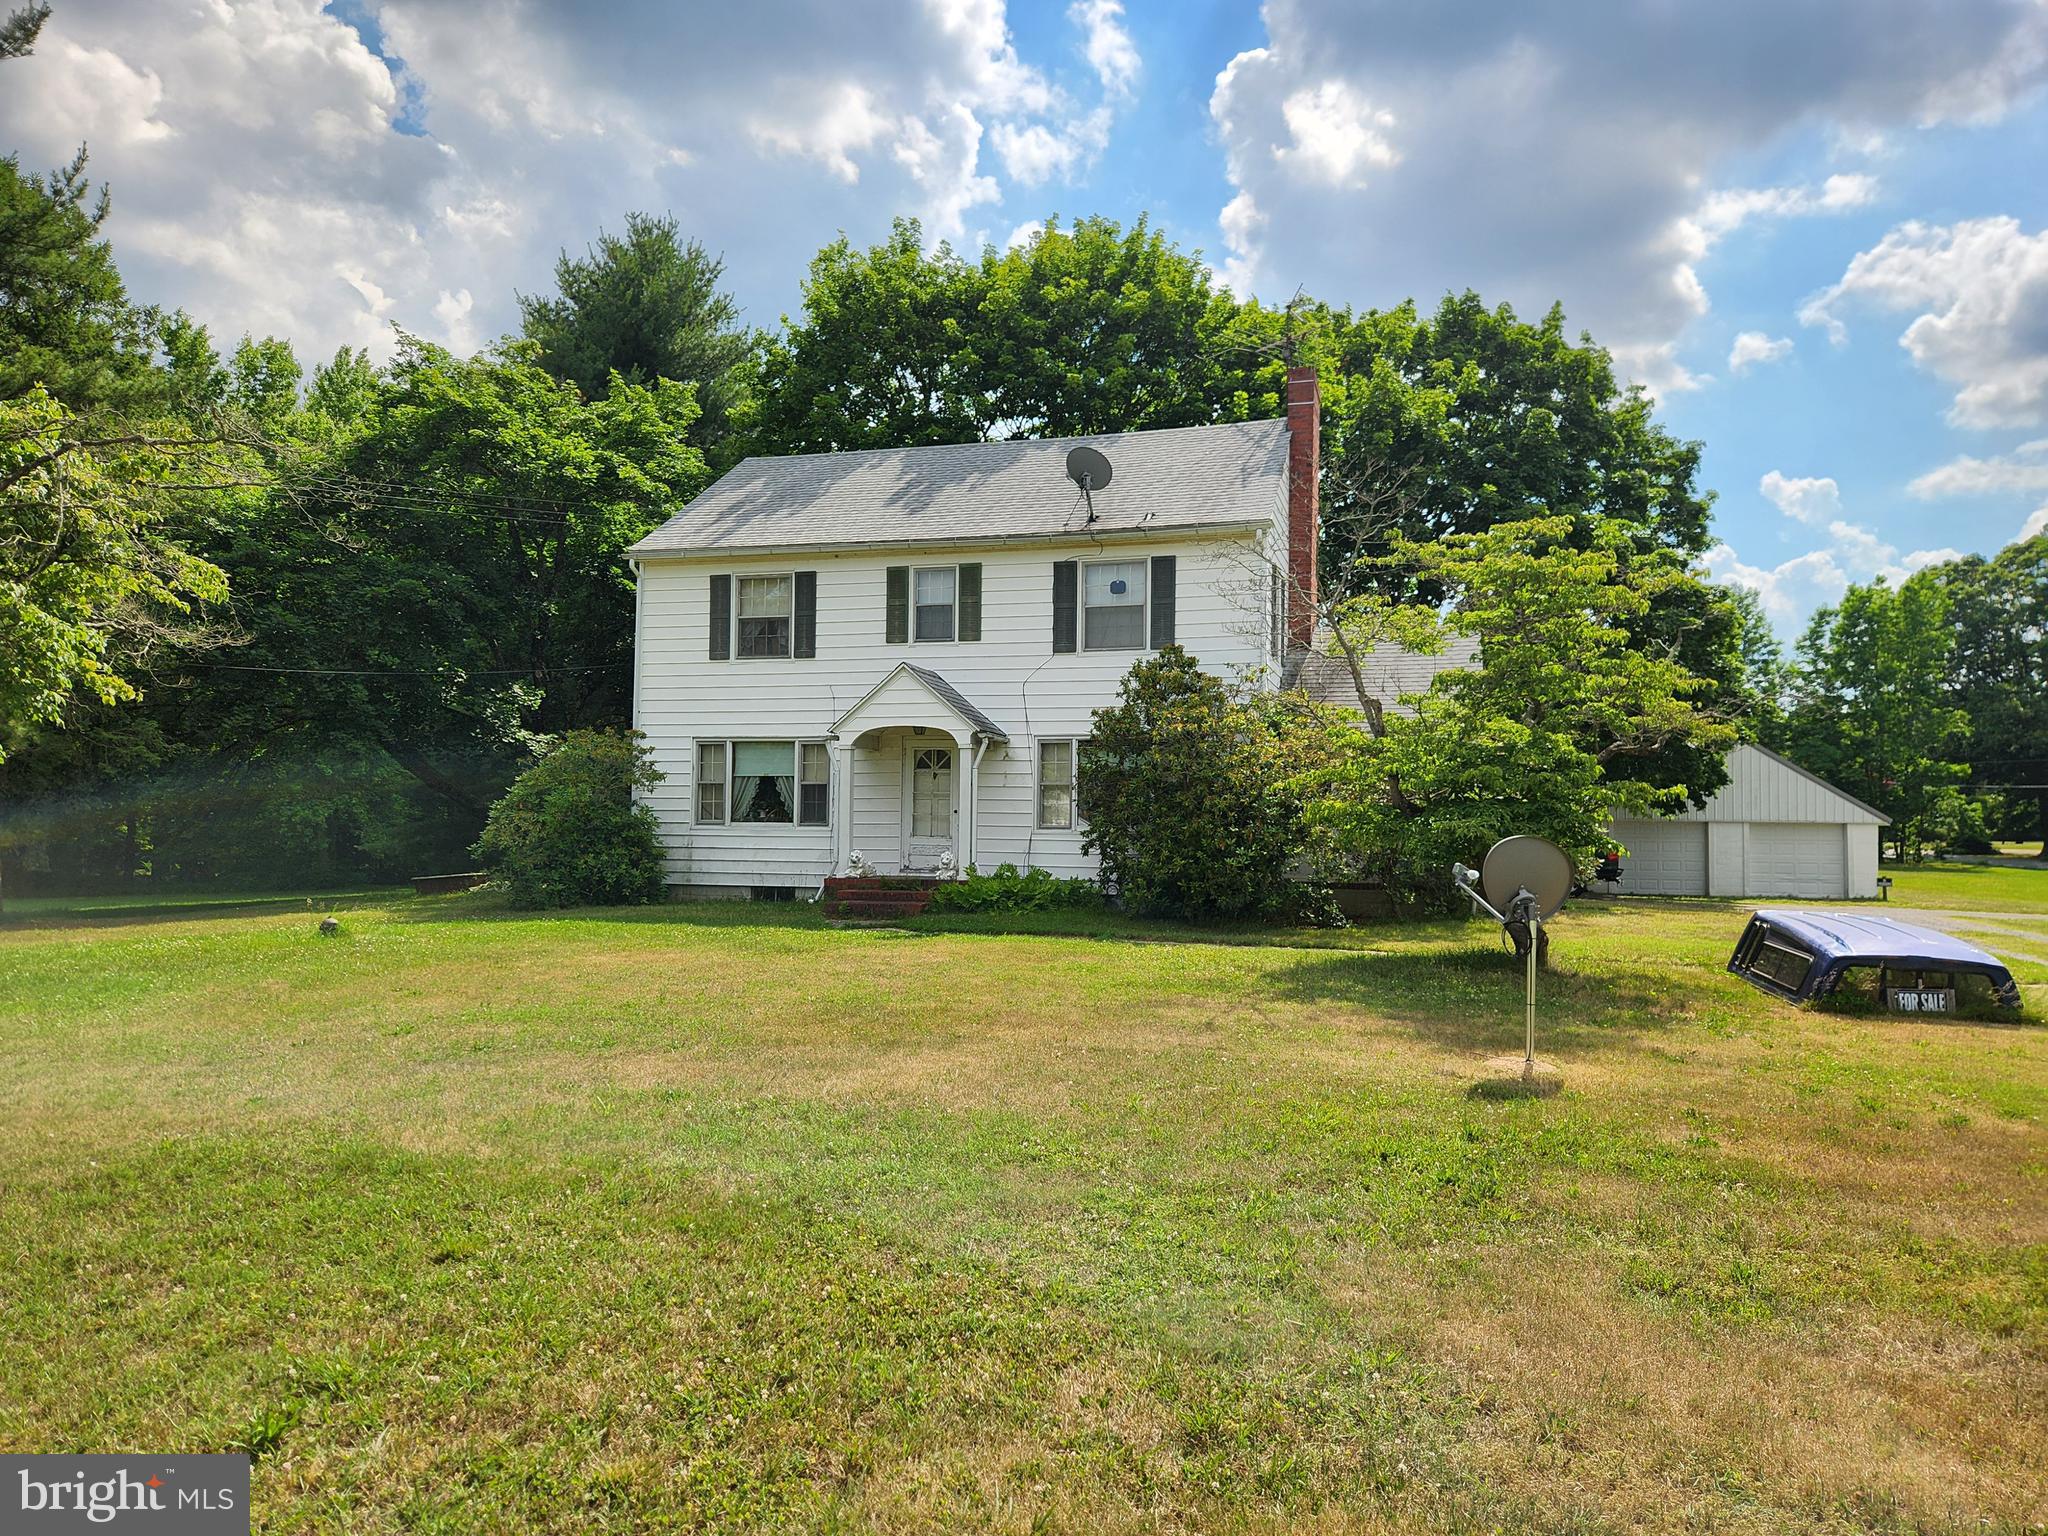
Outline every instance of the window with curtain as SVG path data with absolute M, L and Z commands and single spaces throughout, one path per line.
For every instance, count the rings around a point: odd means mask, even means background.
M 1146 644 L 1146 564 L 1142 561 L 1088 563 L 1083 569 L 1084 644 L 1087 649 L 1143 649 Z
M 697 755 L 696 796 L 696 820 L 700 823 L 723 823 L 726 818 L 727 775 L 726 770 L 726 744 L 722 742 L 699 743 Z
M 915 639 L 921 642 L 954 640 L 956 631 L 956 569 L 952 567 L 918 569 L 915 573 Z
M 739 577 L 737 583 L 738 638 L 737 655 L 741 657 L 788 657 L 791 653 L 791 625 L 793 609 L 793 578 L 788 575 Z
M 1043 829 L 1072 828 L 1075 823 L 1075 743 L 1068 741 L 1042 741 L 1039 746 L 1038 826 Z
M 732 821 L 736 823 L 793 823 L 796 803 L 795 746 L 794 742 L 732 742 Z
M 826 743 L 805 743 L 800 746 L 799 803 L 799 824 L 825 826 L 829 822 L 830 753 Z

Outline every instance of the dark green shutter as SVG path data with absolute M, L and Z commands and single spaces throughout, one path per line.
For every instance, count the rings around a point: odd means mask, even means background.
M 1078 591 L 1078 561 L 1068 560 L 1053 563 L 1053 606 L 1052 645 L 1054 653 L 1069 653 L 1077 651 L 1078 629 L 1077 597 Z
M 1152 556 L 1150 563 L 1150 645 L 1154 651 L 1175 644 L 1175 621 L 1177 560 L 1174 555 Z
M 957 572 L 957 640 L 964 642 L 980 641 L 981 637 L 982 566 L 978 563 L 959 565 Z
M 816 654 L 816 573 L 812 571 L 797 571 L 794 581 L 793 656 L 799 658 L 813 658 Z
M 885 642 L 892 644 L 907 644 L 909 639 L 910 568 L 906 566 L 891 566 L 886 570 L 886 595 Z
M 731 626 L 732 577 L 728 575 L 714 575 L 709 578 L 709 659 L 720 660 L 731 658 Z

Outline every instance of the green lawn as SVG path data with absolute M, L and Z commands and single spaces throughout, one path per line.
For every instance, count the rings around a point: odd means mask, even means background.
M 1548 1100 L 1476 1092 L 1486 1057 L 1519 1049 L 1519 976 L 1488 928 L 1462 923 L 1362 928 L 1279 944 L 1093 919 L 1111 939 L 993 931 L 973 918 L 877 932 L 828 928 L 808 907 L 714 907 L 531 918 L 467 897 L 345 899 L 340 937 L 321 939 L 309 911 L 41 913 L 0 928 L 0 1444 L 12 1450 L 254 1447 L 259 1530 L 1751 1531 L 2023 1531 L 2048 1518 L 2048 1000 L 2033 976 L 2025 1028 L 1825 1015 L 1778 1006 L 1720 971 L 1742 915 L 1716 903 L 1586 905 L 1557 923 L 1541 1038 L 1566 1087 Z
M 1917 865 L 1886 864 L 1882 872 L 1894 881 L 1890 896 L 1893 904 L 1936 909 L 2039 913 L 2048 917 L 2048 869 L 1980 864 L 1928 861 Z

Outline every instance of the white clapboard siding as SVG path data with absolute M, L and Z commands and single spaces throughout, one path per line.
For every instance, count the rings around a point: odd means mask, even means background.
M 697 740 L 825 740 L 838 720 L 906 662 L 937 673 L 1009 736 L 982 756 L 973 849 L 959 852 L 985 869 L 1007 861 L 1079 876 L 1096 867 L 1081 849 L 1083 830 L 1036 828 L 1036 741 L 1087 736 L 1095 710 L 1113 702 L 1129 666 L 1148 651 L 1052 651 L 1052 574 L 1055 561 L 1176 557 L 1175 638 L 1206 670 L 1229 679 L 1274 682 L 1279 671 L 1271 650 L 1271 559 L 1284 535 L 1272 531 L 1061 541 L 939 551 L 910 548 L 768 557 L 650 557 L 640 560 L 635 719 L 665 780 L 643 798 L 660 820 L 671 883 L 700 887 L 813 886 L 834 870 L 839 848 L 836 827 L 697 826 L 694 822 L 693 773 Z M 815 571 L 817 584 L 817 657 L 713 660 L 708 657 L 709 577 Z M 887 567 L 964 564 L 982 565 L 982 639 L 972 642 L 888 644 L 884 636 Z M 880 868 L 894 868 L 899 855 L 904 735 L 877 728 L 835 753 L 835 765 L 853 764 L 853 812 L 845 849 L 858 849 Z M 975 749 L 962 728 L 955 790 L 963 796 Z M 835 819 L 847 802 L 836 784 L 831 798 Z

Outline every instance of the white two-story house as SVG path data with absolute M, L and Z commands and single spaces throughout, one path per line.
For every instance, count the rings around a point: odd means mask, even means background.
M 1313 369 L 1290 371 L 1286 419 L 1062 440 L 1025 440 L 745 460 L 628 552 L 637 573 L 634 718 L 665 778 L 646 799 L 659 818 L 672 891 L 692 895 L 807 895 L 858 854 L 876 871 L 913 872 L 1013 863 L 1066 875 L 1093 874 L 1075 794 L 1076 748 L 1137 658 L 1177 643 L 1215 675 L 1275 682 L 1284 650 L 1305 645 L 1313 628 L 1319 395 Z M 1109 484 L 1084 488 L 1068 475 L 1069 453 L 1081 443 L 1109 459 Z

